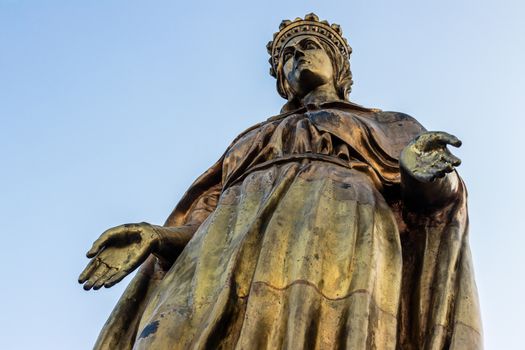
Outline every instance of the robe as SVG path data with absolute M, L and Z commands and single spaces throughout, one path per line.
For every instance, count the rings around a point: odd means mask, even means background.
M 234 140 L 220 160 L 193 183 L 166 221 L 165 226 L 197 225 L 197 231 L 171 267 L 162 266 L 153 255 L 145 262 L 124 293 L 104 327 L 95 345 L 97 349 L 445 349 L 479 349 L 483 347 L 477 295 L 468 243 L 468 221 L 465 187 L 455 172 L 457 186 L 447 202 L 435 207 L 410 208 L 403 203 L 400 184 L 399 156 L 403 148 L 425 129 L 416 120 L 402 113 L 371 110 L 341 101 L 301 109 L 274 117 L 247 130 Z

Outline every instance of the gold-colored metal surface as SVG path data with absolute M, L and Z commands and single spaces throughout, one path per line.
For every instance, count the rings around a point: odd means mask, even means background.
M 348 58 L 351 50 L 338 27 L 309 14 L 303 19 L 283 22 L 268 48 L 279 93 L 288 100 L 280 114 L 245 131 L 234 140 L 220 160 L 193 183 L 162 227 L 145 223 L 118 226 L 103 233 L 87 254 L 91 260 L 79 278 L 85 289 L 110 287 L 141 266 L 102 330 L 95 349 L 482 349 L 482 340 L 478 301 L 468 244 L 468 223 L 465 187 L 454 168 L 461 163 L 446 147 L 462 144 L 455 136 L 442 132 L 427 132 L 416 120 L 404 114 L 365 108 L 348 101 L 352 80 Z

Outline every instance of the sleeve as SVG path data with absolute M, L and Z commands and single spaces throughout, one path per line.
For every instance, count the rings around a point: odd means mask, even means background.
M 145 308 L 167 272 L 161 265 L 155 256 L 151 255 L 141 266 L 121 297 L 108 319 L 97 339 L 94 349 L 131 350 L 134 343 L 139 323 Z M 222 189 L 222 158 L 196 180 L 187 191 L 166 221 L 165 226 L 173 227 L 177 226 L 192 225 L 197 229 L 200 225 L 216 208 Z
M 483 349 L 483 338 L 478 297 L 469 245 L 467 201 L 467 194 L 464 184 L 458 176 L 458 186 L 447 203 L 431 210 L 422 211 L 404 208 L 405 227 L 400 227 L 403 258 L 403 273 L 400 324 L 401 344 L 417 344 L 417 348 L 432 349 Z
M 199 225 L 215 210 L 223 187 L 222 180 L 222 167 L 224 156 L 198 178 L 195 181 L 186 192 L 167 219 L 164 225 L 172 227 L 192 224 L 193 225 Z

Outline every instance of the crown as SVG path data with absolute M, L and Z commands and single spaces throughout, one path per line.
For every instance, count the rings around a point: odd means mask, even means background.
M 342 35 L 342 31 L 339 25 L 334 23 L 330 25 L 326 20 L 320 21 L 317 15 L 311 13 L 306 15 L 304 19 L 298 17 L 293 21 L 287 20 L 283 20 L 279 27 L 279 32 L 274 33 L 272 41 L 268 42 L 267 49 L 270 56 L 269 62 L 271 66 L 270 73 L 273 77 L 276 77 L 276 69 L 278 65 L 280 54 L 282 49 L 292 38 L 303 35 L 314 35 L 329 43 L 341 53 L 344 57 L 348 59 L 352 51 L 346 39 Z

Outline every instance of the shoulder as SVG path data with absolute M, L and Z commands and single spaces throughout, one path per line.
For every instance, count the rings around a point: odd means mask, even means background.
M 419 124 L 417 120 L 413 117 L 405 113 L 393 111 L 383 111 L 375 109 L 373 113 L 377 121 L 384 123 L 406 122 L 411 123 L 415 123 Z
M 339 101 L 325 104 L 322 107 L 329 108 L 335 108 L 340 110 L 349 114 L 362 116 L 374 121 L 374 122 L 387 128 L 396 126 L 423 131 L 426 129 L 413 117 L 405 113 L 393 111 L 382 111 L 381 109 L 365 107 L 357 104 L 346 101 Z
M 411 135 L 415 136 L 426 130 L 415 118 L 405 113 L 392 111 L 380 111 L 376 110 L 370 115 L 381 129 L 396 130 L 404 134 Z
M 416 137 L 426 130 L 416 119 L 409 115 L 401 112 L 373 110 L 369 112 L 361 114 L 361 120 L 368 126 L 371 135 L 386 153 L 397 159 L 403 148 Z
M 415 118 L 408 114 L 402 112 L 392 111 L 383 111 L 378 109 L 374 109 L 370 114 L 370 115 L 375 121 L 379 123 L 388 125 L 397 123 L 404 125 L 412 125 L 417 126 L 422 129 L 423 127 Z
M 391 153 L 398 155 L 405 146 L 417 136 L 426 131 L 426 129 L 413 117 L 405 113 L 390 111 L 379 111 L 374 114 L 375 124 L 380 134 L 381 134 L 392 143 L 396 145 Z
M 343 114 L 356 115 L 360 116 L 368 122 L 367 124 L 372 124 L 376 127 L 386 132 L 388 131 L 391 133 L 397 131 L 410 136 L 416 135 L 427 130 L 415 119 L 415 118 L 405 113 L 393 111 L 385 111 L 375 108 L 368 108 L 346 102 L 344 103 L 337 103 L 337 105 L 333 106 L 341 110 Z

